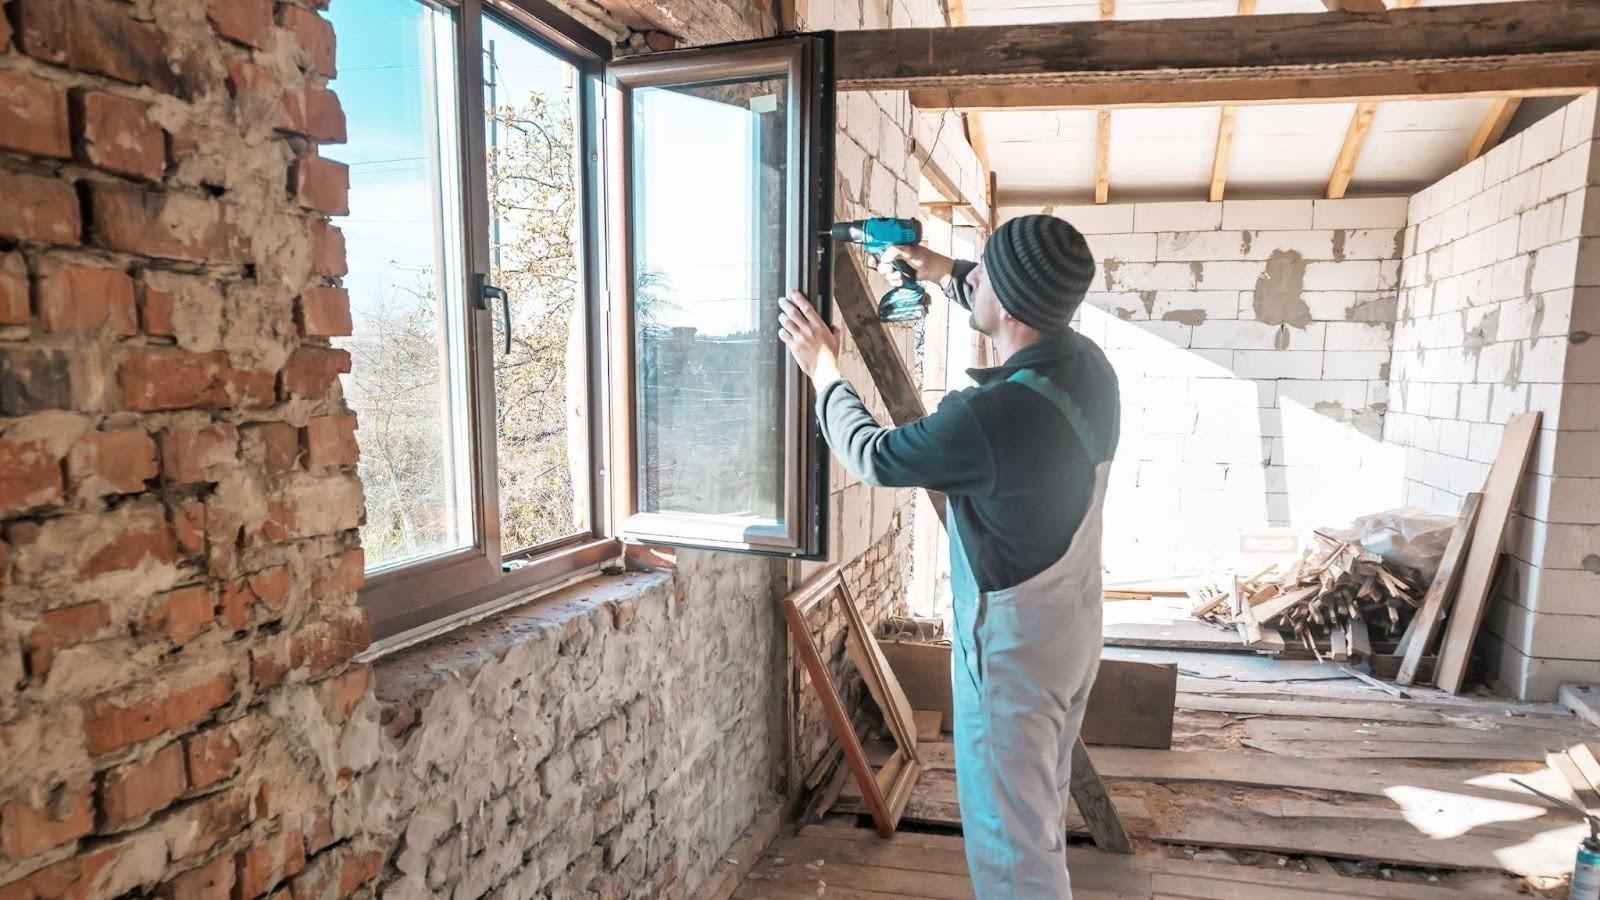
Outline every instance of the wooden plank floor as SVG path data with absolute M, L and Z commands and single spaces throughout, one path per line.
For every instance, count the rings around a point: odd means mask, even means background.
M 1594 806 L 1598 795 L 1575 790 L 1562 747 L 1600 754 L 1600 730 L 1556 706 L 1448 696 L 1424 687 L 1403 701 L 1351 679 L 1304 681 L 1291 673 L 1279 682 L 1180 677 L 1173 750 L 1089 749 L 1140 852 L 1128 858 L 1075 849 L 1068 856 L 1080 898 L 1228 898 L 1513 896 L 1521 886 L 1557 891 L 1583 828 L 1511 782 L 1515 777 L 1555 795 Z M 771 847 L 736 897 L 970 897 L 959 837 L 904 832 L 893 841 L 878 841 L 869 830 L 812 827 Z M 925 769 L 906 811 L 908 826 L 959 826 L 952 747 L 946 741 L 921 744 Z M 1245 865 L 1194 862 L 1186 858 L 1201 848 L 1239 858 Z M 831 811 L 857 813 L 859 799 L 848 782 Z M 1385 868 L 1403 869 L 1398 882 L 1382 880 Z
M 919 897 L 934 900 L 972 900 L 961 837 L 903 832 L 885 841 L 868 829 L 808 825 L 796 834 L 775 840 L 732 896 L 738 900 L 796 900 L 800 898 L 833 898 L 837 900 L 902 900 Z M 1120 856 L 1074 846 L 1067 854 L 1076 900 L 1308 900 L 1312 898 L 1395 898 L 1399 900 L 1447 900 L 1464 896 L 1457 888 L 1392 883 L 1338 876 L 1172 859 L 1146 854 Z

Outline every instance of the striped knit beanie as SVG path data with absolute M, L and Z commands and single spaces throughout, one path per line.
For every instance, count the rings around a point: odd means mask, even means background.
M 1086 241 L 1080 232 L 1066 221 L 1049 215 L 1028 215 L 1011 219 L 998 227 L 989 238 L 983 252 L 985 273 L 1004 309 L 1021 322 L 1043 332 L 1057 332 L 1065 329 L 1084 297 L 1094 275 L 1095 264 Z

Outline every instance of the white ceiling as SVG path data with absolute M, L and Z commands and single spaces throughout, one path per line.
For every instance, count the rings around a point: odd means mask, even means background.
M 1354 103 L 1238 107 L 1226 187 L 1228 197 L 1322 196 L 1355 108 Z M 1110 199 L 1204 199 L 1209 187 L 1221 109 L 1215 107 L 1116 109 L 1111 114 Z M 1389 194 L 1420 189 L 1460 166 L 1472 137 L 1491 105 L 1491 100 L 1389 101 L 1379 105 L 1352 177 L 1347 194 Z M 1074 201 L 1093 195 L 1096 115 L 1092 110 L 1000 111 L 981 114 L 991 163 L 1000 190 L 1009 196 Z M 1099 0 L 965 0 L 969 25 L 1093 20 L 1099 17 Z M 1234 15 L 1238 0 L 1117 0 L 1116 18 L 1129 19 Z M 1257 15 L 1325 11 L 1321 0 L 1257 0 Z M 1474 0 L 1423 0 L 1426 5 L 1451 5 Z

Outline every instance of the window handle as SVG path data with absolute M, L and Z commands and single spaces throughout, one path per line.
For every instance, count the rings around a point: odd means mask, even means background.
M 500 300 L 504 325 L 504 355 L 510 355 L 512 351 L 512 323 L 509 305 L 509 293 L 503 289 L 490 283 L 486 274 L 478 273 L 476 277 L 477 287 L 476 305 L 479 310 L 488 311 L 490 302 L 496 299 Z

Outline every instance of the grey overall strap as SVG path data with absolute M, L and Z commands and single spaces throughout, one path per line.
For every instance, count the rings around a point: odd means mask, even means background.
M 1097 465 L 1108 460 L 1105 448 L 1076 402 L 1064 391 L 1035 370 L 1023 368 L 1008 377 L 1007 381 L 1017 383 L 1033 390 L 1059 409 L 1089 455 L 1093 463 Z

